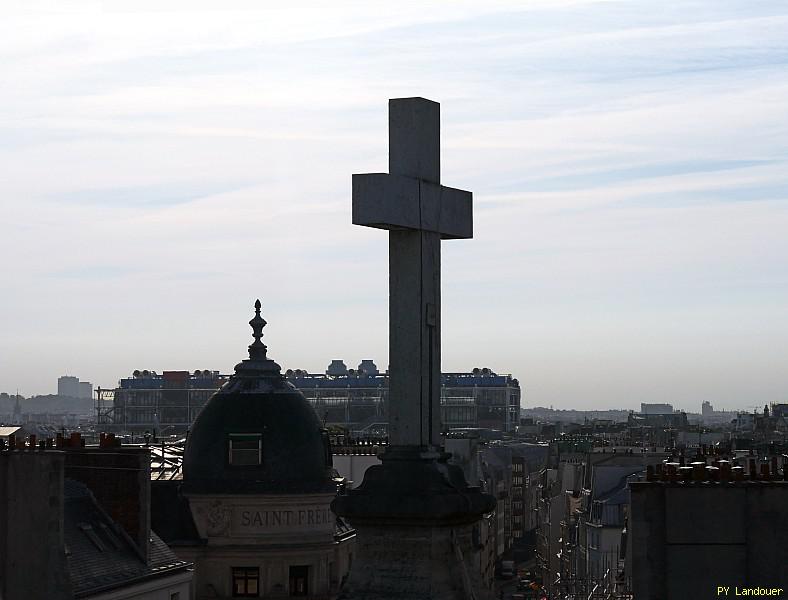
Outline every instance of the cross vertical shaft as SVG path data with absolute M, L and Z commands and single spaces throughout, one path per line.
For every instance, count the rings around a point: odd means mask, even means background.
M 390 230 L 389 237 L 390 298 L 389 314 L 390 322 L 389 354 L 390 362 L 389 441 L 394 446 L 438 446 L 440 442 L 440 233 L 416 228 L 412 230 Z M 389 102 L 389 173 L 440 185 L 440 104 L 422 99 L 396 99 Z M 419 184 L 419 204 L 422 195 Z

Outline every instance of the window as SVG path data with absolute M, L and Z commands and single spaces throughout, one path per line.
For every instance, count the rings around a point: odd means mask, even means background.
M 290 596 L 308 596 L 308 584 L 309 566 L 290 566 L 289 571 L 289 588 Z
M 232 597 L 258 597 L 259 593 L 259 568 L 255 567 L 232 567 Z
M 262 460 L 262 434 L 229 434 L 229 464 L 235 466 L 256 466 L 261 464 Z
M 593 528 L 590 528 L 588 534 L 588 544 L 590 548 L 595 549 L 599 549 L 599 531 Z
M 331 561 L 328 563 L 329 583 L 329 587 L 334 588 L 338 583 L 338 576 L 335 562 Z

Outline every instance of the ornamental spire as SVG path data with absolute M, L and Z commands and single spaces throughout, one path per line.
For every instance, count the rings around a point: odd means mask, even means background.
M 248 322 L 253 330 L 252 336 L 255 341 L 248 347 L 250 360 L 255 361 L 263 361 L 267 359 L 266 354 L 267 346 L 261 340 L 263 335 L 262 330 L 268 323 L 261 316 L 260 312 L 261 308 L 261 304 L 258 298 L 254 304 L 255 310 L 255 316 Z

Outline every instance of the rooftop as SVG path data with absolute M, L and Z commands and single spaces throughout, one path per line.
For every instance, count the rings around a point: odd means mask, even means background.
M 132 377 L 121 379 L 119 383 L 119 389 L 175 389 L 172 384 L 178 382 L 182 383 L 181 388 L 196 389 L 215 389 L 231 376 L 215 371 L 198 371 L 192 373 L 185 371 L 165 371 L 160 374 L 154 371 L 136 371 Z M 299 389 L 320 388 L 353 388 L 388 387 L 388 373 L 370 373 L 352 370 L 343 374 L 333 374 L 311 373 L 298 369 L 285 371 L 285 378 Z M 466 373 L 442 373 L 442 385 L 450 387 L 502 387 L 506 386 L 519 387 L 519 381 L 508 374 L 464 372 Z
M 90 490 L 82 483 L 66 478 L 64 482 L 64 536 L 66 548 L 66 558 L 75 599 L 123 586 L 132 581 L 156 577 L 162 574 L 185 570 L 191 564 L 178 558 L 156 534 L 151 532 L 150 541 L 150 559 L 148 565 L 139 555 L 134 544 L 119 525 L 112 520 L 98 504 Z
M 646 472 L 646 483 L 675 485 L 698 484 L 717 484 L 731 486 L 746 484 L 762 485 L 775 483 L 784 484 L 788 483 L 788 457 L 773 455 L 767 458 L 749 456 L 729 459 L 725 456 L 714 456 L 700 455 L 688 460 L 683 457 L 669 459 L 655 466 L 649 465 Z

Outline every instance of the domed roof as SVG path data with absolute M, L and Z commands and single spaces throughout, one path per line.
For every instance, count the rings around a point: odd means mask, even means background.
M 234 374 L 227 383 L 210 398 L 195 420 L 188 436 L 183 463 L 184 492 L 193 493 L 303 493 L 333 491 L 337 488 L 331 476 L 331 454 L 327 435 L 305 397 L 281 375 L 279 365 L 266 357 L 266 346 L 261 342 L 262 328 L 267 324 L 260 314 L 260 303 L 258 299 L 255 305 L 256 316 L 250 321 L 255 341 L 249 346 L 249 358 L 236 365 Z

